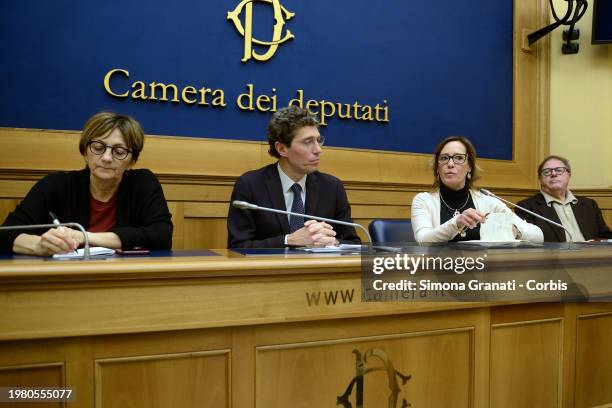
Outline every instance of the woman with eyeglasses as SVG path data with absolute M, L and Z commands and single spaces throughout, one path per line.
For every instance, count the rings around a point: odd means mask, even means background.
M 420 243 L 451 242 L 480 239 L 480 224 L 484 222 L 488 213 L 512 213 L 508 207 L 498 199 L 487 196 L 472 188 L 474 182 L 478 179 L 480 170 L 476 163 L 476 153 L 472 144 L 466 137 L 452 136 L 442 141 L 435 149 L 432 166 L 434 182 L 432 191 L 417 194 L 413 199 L 411 211 L 411 220 L 416 241 Z M 522 239 L 537 242 L 543 242 L 542 230 L 513 215 L 513 231 L 516 239 Z
M 3 225 L 20 225 L 47 224 L 55 221 L 80 223 L 87 231 L 90 245 L 119 249 L 171 249 L 173 224 L 160 183 L 151 171 L 144 169 L 131 169 L 136 162 L 143 148 L 144 134 L 140 124 L 130 116 L 107 112 L 100 112 L 91 117 L 84 126 L 79 143 L 79 150 L 86 164 L 85 170 L 52 173 L 36 183 L 24 199 L 7 218 Z M 84 237 L 80 231 L 66 227 L 60 227 L 39 231 L 37 235 L 29 231 L 8 231 L 0 233 L 0 252 L 13 253 L 45 256 L 73 251 L 84 243 Z

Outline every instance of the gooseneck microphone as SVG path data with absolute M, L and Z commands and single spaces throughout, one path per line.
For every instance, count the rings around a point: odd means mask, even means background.
M 523 207 L 497 196 L 488 190 L 481 187 L 480 192 L 483 194 L 491 197 L 496 198 L 512 206 L 517 208 L 546 222 L 556 226 L 566 231 L 569 237 L 568 245 L 574 242 L 573 238 L 569 230 L 561 224 L 542 216 Z
M 372 243 L 371 237 L 367 229 L 358 223 L 354 223 L 332 219 L 305 214 L 296 213 L 288 211 L 265 207 L 260 206 L 244 201 L 236 200 L 232 202 L 233 206 L 240 209 L 257 210 L 270 212 L 297 216 L 309 219 L 313 219 L 318 221 L 322 221 L 334 224 L 338 224 L 347 226 L 351 226 L 355 228 L 359 228 L 364 231 L 367 237 L 370 244 Z
M 84 239 L 83 255 L 83 259 L 90 259 L 90 249 L 88 237 L 87 232 L 81 224 L 73 222 L 55 222 L 57 223 L 43 224 L 26 225 L 16 226 L 0 226 L 0 231 L 9 230 L 26 230 L 46 228 L 53 228 L 65 226 L 74 227 L 80 230 L 83 235 Z

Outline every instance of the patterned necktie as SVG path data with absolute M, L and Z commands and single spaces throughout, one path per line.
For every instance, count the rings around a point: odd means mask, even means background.
M 293 190 L 294 197 L 291 209 L 291 212 L 302 214 L 304 214 L 304 206 L 301 195 L 302 187 L 296 182 L 291 188 L 292 192 Z M 304 226 L 304 217 L 290 215 L 289 226 L 290 234 L 298 230 Z

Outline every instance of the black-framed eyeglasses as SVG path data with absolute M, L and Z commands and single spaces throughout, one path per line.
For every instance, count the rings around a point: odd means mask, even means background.
M 88 143 L 91 152 L 96 155 L 101 155 L 105 154 L 106 150 L 110 148 L 113 157 L 118 160 L 123 160 L 127 158 L 127 157 L 132 151 L 126 147 L 106 145 L 105 143 L 99 141 L 93 140 Z
M 566 173 L 564 172 L 569 172 L 569 169 L 565 167 L 557 167 L 555 168 L 545 168 L 541 170 L 540 175 L 548 177 L 548 176 L 552 175 L 553 171 L 556 175 L 562 175 Z
M 441 164 L 445 164 L 449 162 L 449 160 L 452 160 L 454 164 L 460 164 L 458 165 L 465 163 L 469 155 L 465 154 L 457 154 L 451 155 L 443 154 L 438 157 L 438 163 Z

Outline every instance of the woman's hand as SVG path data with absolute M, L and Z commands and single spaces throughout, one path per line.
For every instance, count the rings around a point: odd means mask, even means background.
M 77 229 L 73 229 L 65 227 L 64 227 L 70 238 L 77 242 L 77 248 L 83 246 L 85 241 L 83 233 L 79 230 Z
M 38 255 L 51 255 L 59 253 L 65 253 L 75 251 L 83 240 L 81 232 L 77 234 L 81 236 L 80 242 L 77 236 L 76 231 L 69 228 L 52 228 L 40 236 L 40 239 L 36 248 L 35 251 Z
M 517 226 L 513 224 L 512 228 L 513 230 L 513 234 L 516 240 L 521 240 L 522 238 L 522 232 L 519 230 Z
M 476 227 L 480 223 L 485 222 L 486 218 L 486 214 L 479 211 L 473 208 L 468 208 L 459 215 L 455 221 L 457 228 L 462 229 L 471 229 Z

